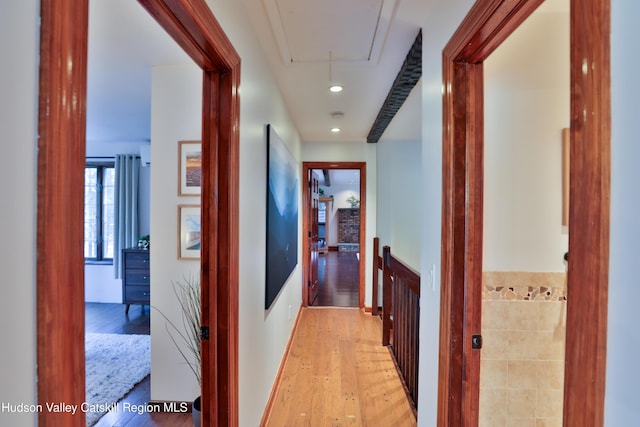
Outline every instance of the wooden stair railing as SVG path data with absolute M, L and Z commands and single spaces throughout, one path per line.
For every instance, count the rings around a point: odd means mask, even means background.
M 372 290 L 372 315 L 376 316 L 381 314 L 380 307 L 378 303 L 379 299 L 379 271 L 383 270 L 383 258 L 379 254 L 379 238 L 374 236 L 373 243 L 373 255 Z
M 389 246 L 383 246 L 383 302 L 382 315 L 383 337 L 382 344 L 390 347 L 391 353 L 395 359 L 399 371 L 406 385 L 409 396 L 413 401 L 414 407 L 417 407 L 418 389 L 419 335 L 420 307 L 420 275 L 414 270 L 392 255 Z

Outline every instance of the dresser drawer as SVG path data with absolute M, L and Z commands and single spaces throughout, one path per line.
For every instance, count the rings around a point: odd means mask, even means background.
M 148 270 L 138 270 L 126 269 L 124 278 L 126 285 L 149 285 L 150 281 L 150 274 Z
M 149 286 L 126 286 L 125 291 L 125 303 L 129 304 L 144 303 L 148 304 L 150 300 L 150 290 Z
M 149 251 L 137 251 L 133 252 L 124 252 L 124 263 L 125 269 L 149 269 Z
M 128 305 L 125 311 L 128 314 L 129 304 L 135 304 L 148 305 L 150 301 L 150 251 L 134 248 L 124 249 L 122 255 L 122 293 L 123 303 Z

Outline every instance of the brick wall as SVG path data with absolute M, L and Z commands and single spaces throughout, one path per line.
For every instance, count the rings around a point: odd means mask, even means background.
M 337 210 L 338 228 L 338 243 L 359 243 L 359 229 L 360 223 L 359 218 L 360 212 L 360 208 L 341 208 Z

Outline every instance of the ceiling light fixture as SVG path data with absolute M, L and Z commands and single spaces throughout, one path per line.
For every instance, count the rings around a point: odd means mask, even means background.
M 339 84 L 333 83 L 332 74 L 332 51 L 329 51 L 329 91 L 333 93 L 338 93 L 343 91 L 343 86 Z
M 332 129 L 331 127 L 331 132 L 334 133 L 338 133 L 342 130 L 341 129 L 337 127 L 333 127 Z

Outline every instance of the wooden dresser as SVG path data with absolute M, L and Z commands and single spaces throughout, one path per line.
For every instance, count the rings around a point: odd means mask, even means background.
M 122 251 L 122 286 L 123 302 L 126 306 L 125 313 L 128 313 L 131 304 L 150 305 L 150 249 L 129 248 Z

